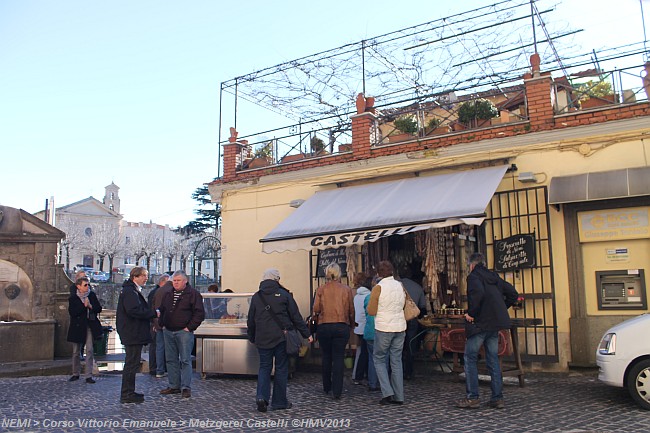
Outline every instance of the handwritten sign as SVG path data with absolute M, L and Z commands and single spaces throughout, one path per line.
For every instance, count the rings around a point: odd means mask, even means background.
M 337 263 L 341 269 L 341 275 L 344 276 L 346 275 L 347 262 L 346 253 L 346 247 L 342 247 L 338 248 L 332 248 L 323 250 L 319 250 L 318 255 L 318 262 L 317 277 L 325 277 L 325 268 L 332 263 Z
M 494 247 L 494 251 L 495 263 L 494 267 L 496 271 L 503 272 L 523 268 L 533 267 L 535 264 L 535 236 L 532 234 L 520 234 L 503 239 L 495 242 Z

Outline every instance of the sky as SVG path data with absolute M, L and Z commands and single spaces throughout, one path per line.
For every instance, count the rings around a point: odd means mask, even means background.
M 45 200 L 54 197 L 55 207 L 64 206 L 91 196 L 101 201 L 105 186 L 113 182 L 120 187 L 121 212 L 127 221 L 166 224 L 175 227 L 193 220 L 196 203 L 190 196 L 196 189 L 217 176 L 219 104 L 219 83 L 269 66 L 496 2 L 475 0 L 438 1 L 332 0 L 326 2 L 282 1 L 164 0 L 0 0 L 0 204 L 34 213 L 45 208 Z M 539 7 L 557 3 L 556 17 L 564 18 L 571 27 L 585 29 L 573 38 L 585 51 L 644 40 L 640 4 L 642 1 L 646 24 L 650 26 L 650 0 L 542 0 Z M 228 122 L 222 126 L 222 139 L 228 138 Z

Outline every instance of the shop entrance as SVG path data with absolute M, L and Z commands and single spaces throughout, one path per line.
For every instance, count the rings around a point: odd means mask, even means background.
M 515 311 L 515 317 L 541 319 L 543 324 L 533 327 L 519 327 L 520 350 L 522 361 L 535 362 L 559 362 L 557 331 L 557 323 L 551 237 L 547 191 L 546 186 L 536 187 L 495 193 L 486 211 L 487 216 L 481 228 L 482 233 L 479 237 L 481 244 L 481 250 L 487 252 L 488 268 L 495 269 L 495 247 L 499 241 L 521 235 L 531 235 L 534 240 L 534 261 L 526 266 L 500 272 L 501 276 L 515 286 L 516 290 L 524 296 L 524 308 Z

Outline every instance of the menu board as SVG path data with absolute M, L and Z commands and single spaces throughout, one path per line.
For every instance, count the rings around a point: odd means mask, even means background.
M 317 270 L 317 277 L 325 277 L 325 268 L 332 263 L 337 263 L 341 269 L 341 276 L 346 276 L 347 263 L 346 252 L 346 247 L 341 247 L 337 248 L 332 248 L 318 251 Z
M 519 234 L 494 242 L 494 269 L 499 272 L 503 272 L 517 269 L 534 267 L 536 262 L 535 257 L 535 238 L 534 234 Z

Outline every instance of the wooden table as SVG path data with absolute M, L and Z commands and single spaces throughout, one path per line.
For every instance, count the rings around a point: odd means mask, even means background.
M 533 327 L 543 324 L 542 320 L 537 318 L 511 318 L 510 334 L 512 345 L 513 356 L 515 363 L 514 368 L 502 369 L 502 376 L 518 376 L 520 388 L 525 385 L 524 378 L 524 371 L 521 359 L 520 352 L 518 334 L 518 328 L 523 327 Z M 430 317 L 425 321 L 420 321 L 420 324 L 427 329 L 435 329 L 440 330 L 441 328 L 464 329 L 465 321 L 464 316 L 458 315 Z M 452 352 L 454 357 L 454 363 L 452 371 L 456 373 L 465 371 L 460 365 L 458 358 L 458 353 L 463 353 L 464 347 L 463 350 L 456 350 Z

